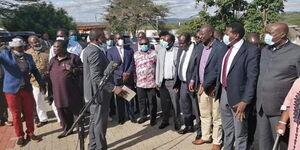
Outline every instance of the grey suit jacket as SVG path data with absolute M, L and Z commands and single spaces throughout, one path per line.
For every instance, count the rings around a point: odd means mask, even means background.
M 89 44 L 83 53 L 83 58 L 84 78 L 84 98 L 87 100 L 91 100 L 92 98 L 96 93 L 101 79 L 104 75 L 104 71 L 109 63 L 109 61 L 106 57 L 102 50 L 95 46 L 96 45 Z M 106 92 L 102 91 L 100 95 L 102 97 L 106 97 L 102 95 L 105 93 L 112 93 L 114 86 L 112 78 L 110 78 L 106 85 L 105 85 L 103 90 Z M 95 102 L 97 103 L 101 103 L 104 99 L 103 99 L 99 98 L 97 98 Z
M 300 46 L 294 44 L 289 42 L 279 49 L 274 51 L 270 46 L 263 48 L 261 53 L 260 68 L 260 74 L 258 80 L 257 97 L 257 101 L 256 105 L 257 107 L 257 111 L 260 111 L 262 107 L 265 114 L 271 116 L 277 116 L 281 114 L 280 108 L 285 98 L 293 83 L 300 75 Z
M 160 86 L 161 86 L 161 85 L 163 81 L 164 73 L 163 75 L 164 71 L 164 67 L 165 59 L 166 49 L 159 45 L 156 46 L 157 52 L 158 54 L 157 55 L 156 72 L 156 84 Z M 176 71 L 177 59 L 177 57 L 178 47 L 173 46 L 170 50 L 173 52 L 173 57 L 174 55 L 173 62 L 174 67 L 175 65 L 173 72 L 175 78 Z

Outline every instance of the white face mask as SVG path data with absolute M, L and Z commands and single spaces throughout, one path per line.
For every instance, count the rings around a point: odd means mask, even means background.
M 63 37 L 57 37 L 56 40 L 65 40 L 65 38 Z
M 124 40 L 123 39 L 119 39 L 117 43 L 118 43 L 119 46 L 123 46 L 124 44 Z
M 225 34 L 223 37 L 223 40 L 224 44 L 228 45 L 233 41 L 230 41 L 230 37 L 229 36 Z
M 33 47 L 34 50 L 40 51 L 43 47 L 41 44 L 39 47 Z
M 24 52 L 21 52 L 14 50 L 13 49 L 13 53 L 18 56 L 23 56 Z
M 271 34 L 266 33 L 264 37 L 264 42 L 269 45 L 274 45 L 275 43 L 273 41 L 273 36 L 269 35 Z

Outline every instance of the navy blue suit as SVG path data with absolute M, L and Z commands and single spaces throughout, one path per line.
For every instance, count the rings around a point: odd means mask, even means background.
M 124 55 L 123 62 L 122 60 L 117 47 L 115 46 L 114 46 L 107 50 L 107 59 L 108 57 L 109 61 L 122 62 L 121 64 L 118 69 L 114 71 L 114 82 L 116 86 L 120 86 L 125 85 L 130 88 L 133 88 L 133 67 L 134 69 L 133 62 L 133 57 L 134 51 L 129 47 L 124 47 Z M 125 99 L 121 98 L 123 97 L 116 96 L 117 106 L 119 118 L 119 121 L 122 122 L 125 120 L 125 104 L 128 112 L 128 114 L 130 119 L 134 118 L 134 111 L 133 107 L 134 105 L 132 100 L 129 104 Z M 129 73 L 130 75 L 128 81 L 125 83 L 123 82 L 122 75 L 124 73 Z

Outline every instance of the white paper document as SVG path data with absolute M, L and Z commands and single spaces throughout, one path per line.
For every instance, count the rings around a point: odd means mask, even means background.
M 122 88 L 123 90 L 127 92 L 127 94 L 122 97 L 128 101 L 131 101 L 136 94 L 135 92 L 126 86 L 124 85 Z

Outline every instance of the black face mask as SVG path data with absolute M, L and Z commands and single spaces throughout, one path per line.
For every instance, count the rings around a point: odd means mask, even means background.
M 175 42 L 171 42 L 167 44 L 169 45 L 168 46 L 167 50 L 169 50 L 173 47 L 174 43 Z

